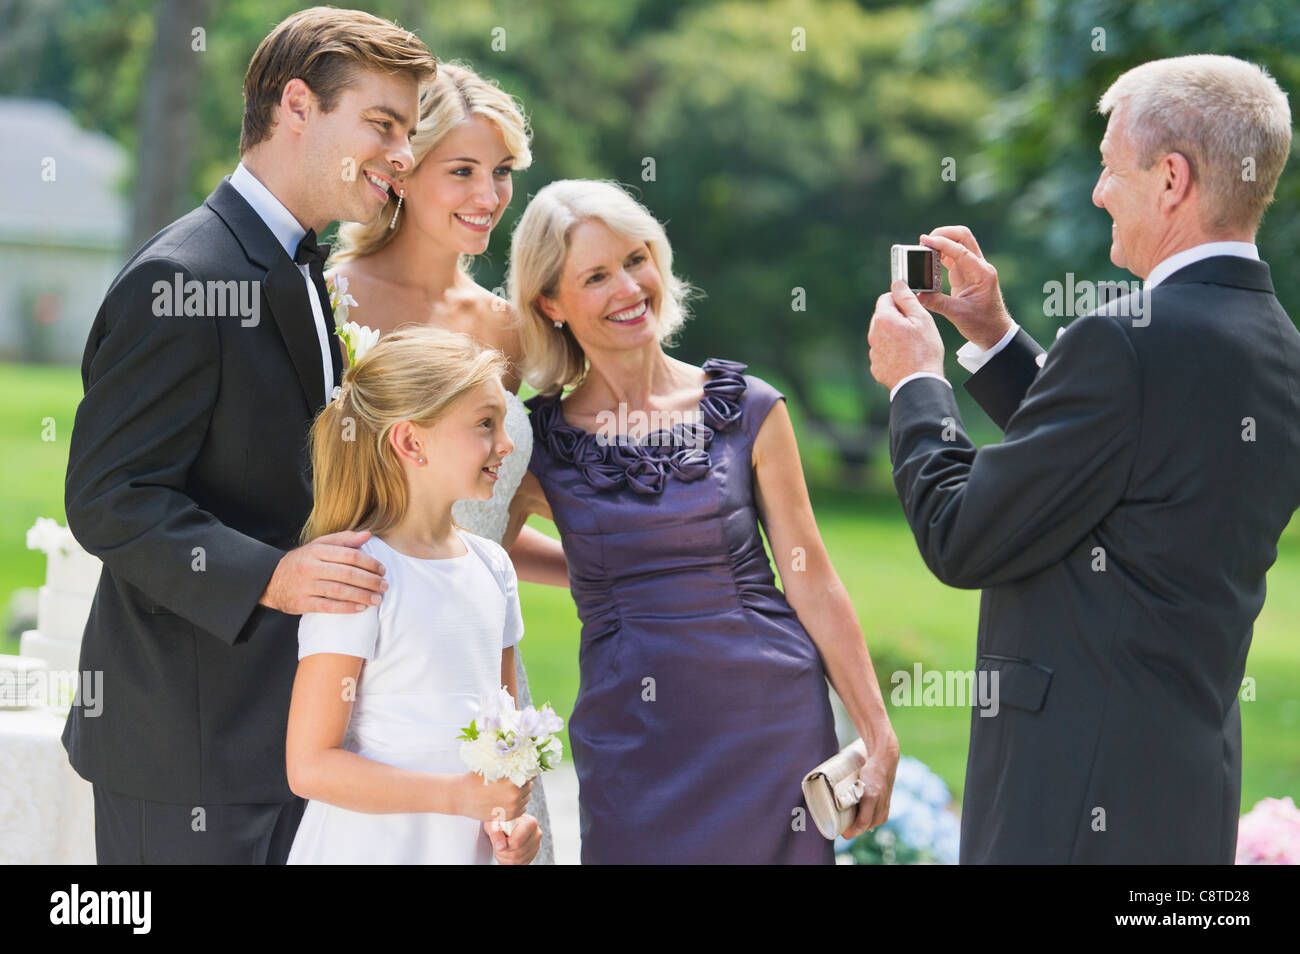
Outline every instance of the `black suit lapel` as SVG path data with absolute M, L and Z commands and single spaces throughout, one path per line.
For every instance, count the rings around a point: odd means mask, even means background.
M 248 203 L 230 183 L 227 175 L 204 202 L 228 225 L 252 264 L 267 270 L 260 280 L 265 300 L 289 353 L 304 396 L 313 416 L 325 405 L 325 381 L 314 317 L 302 274 L 271 231 Z M 331 347 L 332 363 L 337 361 L 337 347 Z M 328 322 L 328 301 L 322 304 Z
M 288 349 L 309 407 L 314 415 L 324 406 L 325 381 L 315 323 L 302 274 L 288 256 L 282 255 L 263 278 L 263 287 L 268 305 Z

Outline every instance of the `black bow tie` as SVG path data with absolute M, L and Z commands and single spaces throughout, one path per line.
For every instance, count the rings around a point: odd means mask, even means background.
M 314 229 L 309 229 L 300 242 L 294 257 L 295 263 L 301 265 L 317 262 L 323 265 L 330 253 L 332 247 L 328 244 L 319 244 Z

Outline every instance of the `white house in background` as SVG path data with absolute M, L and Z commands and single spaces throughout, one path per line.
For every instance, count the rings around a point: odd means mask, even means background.
M 120 185 L 129 168 L 124 149 L 106 135 L 78 128 L 67 109 L 50 101 L 0 97 L 0 360 L 79 364 L 90 327 L 108 286 L 126 260 L 130 210 Z

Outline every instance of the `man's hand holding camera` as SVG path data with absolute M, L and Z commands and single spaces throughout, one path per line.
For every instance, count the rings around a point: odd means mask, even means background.
M 918 300 L 926 308 L 946 316 L 966 339 L 985 351 L 997 344 L 1014 325 L 1001 296 L 996 269 L 984 258 L 970 229 L 964 226 L 944 226 L 920 237 L 921 244 L 938 252 L 942 266 L 948 271 L 951 294 L 944 294 L 937 289 L 918 293 Z
M 891 390 L 908 376 L 926 372 L 942 377 L 944 351 L 939 332 L 927 308 L 945 315 L 967 339 L 986 351 L 998 343 L 1013 326 L 998 286 L 996 269 L 983 257 L 972 233 L 964 226 L 944 226 L 920 237 L 921 246 L 896 246 L 893 250 L 891 291 L 878 298 L 869 329 L 871 371 L 876 380 Z M 948 272 L 952 294 L 942 294 L 934 277 L 937 271 L 922 250 L 930 250 Z
M 891 390 L 907 376 L 922 372 L 943 376 L 944 347 L 933 318 L 922 306 L 906 282 L 901 279 L 893 283 L 891 291 L 878 298 L 868 333 L 870 352 L 871 372 L 877 381 Z

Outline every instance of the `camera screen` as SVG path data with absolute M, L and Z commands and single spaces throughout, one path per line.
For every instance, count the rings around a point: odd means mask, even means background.
M 908 250 L 907 254 L 907 268 L 908 282 L 911 287 L 924 287 L 929 284 L 932 272 L 932 258 L 933 252 L 929 250 L 919 251 Z

